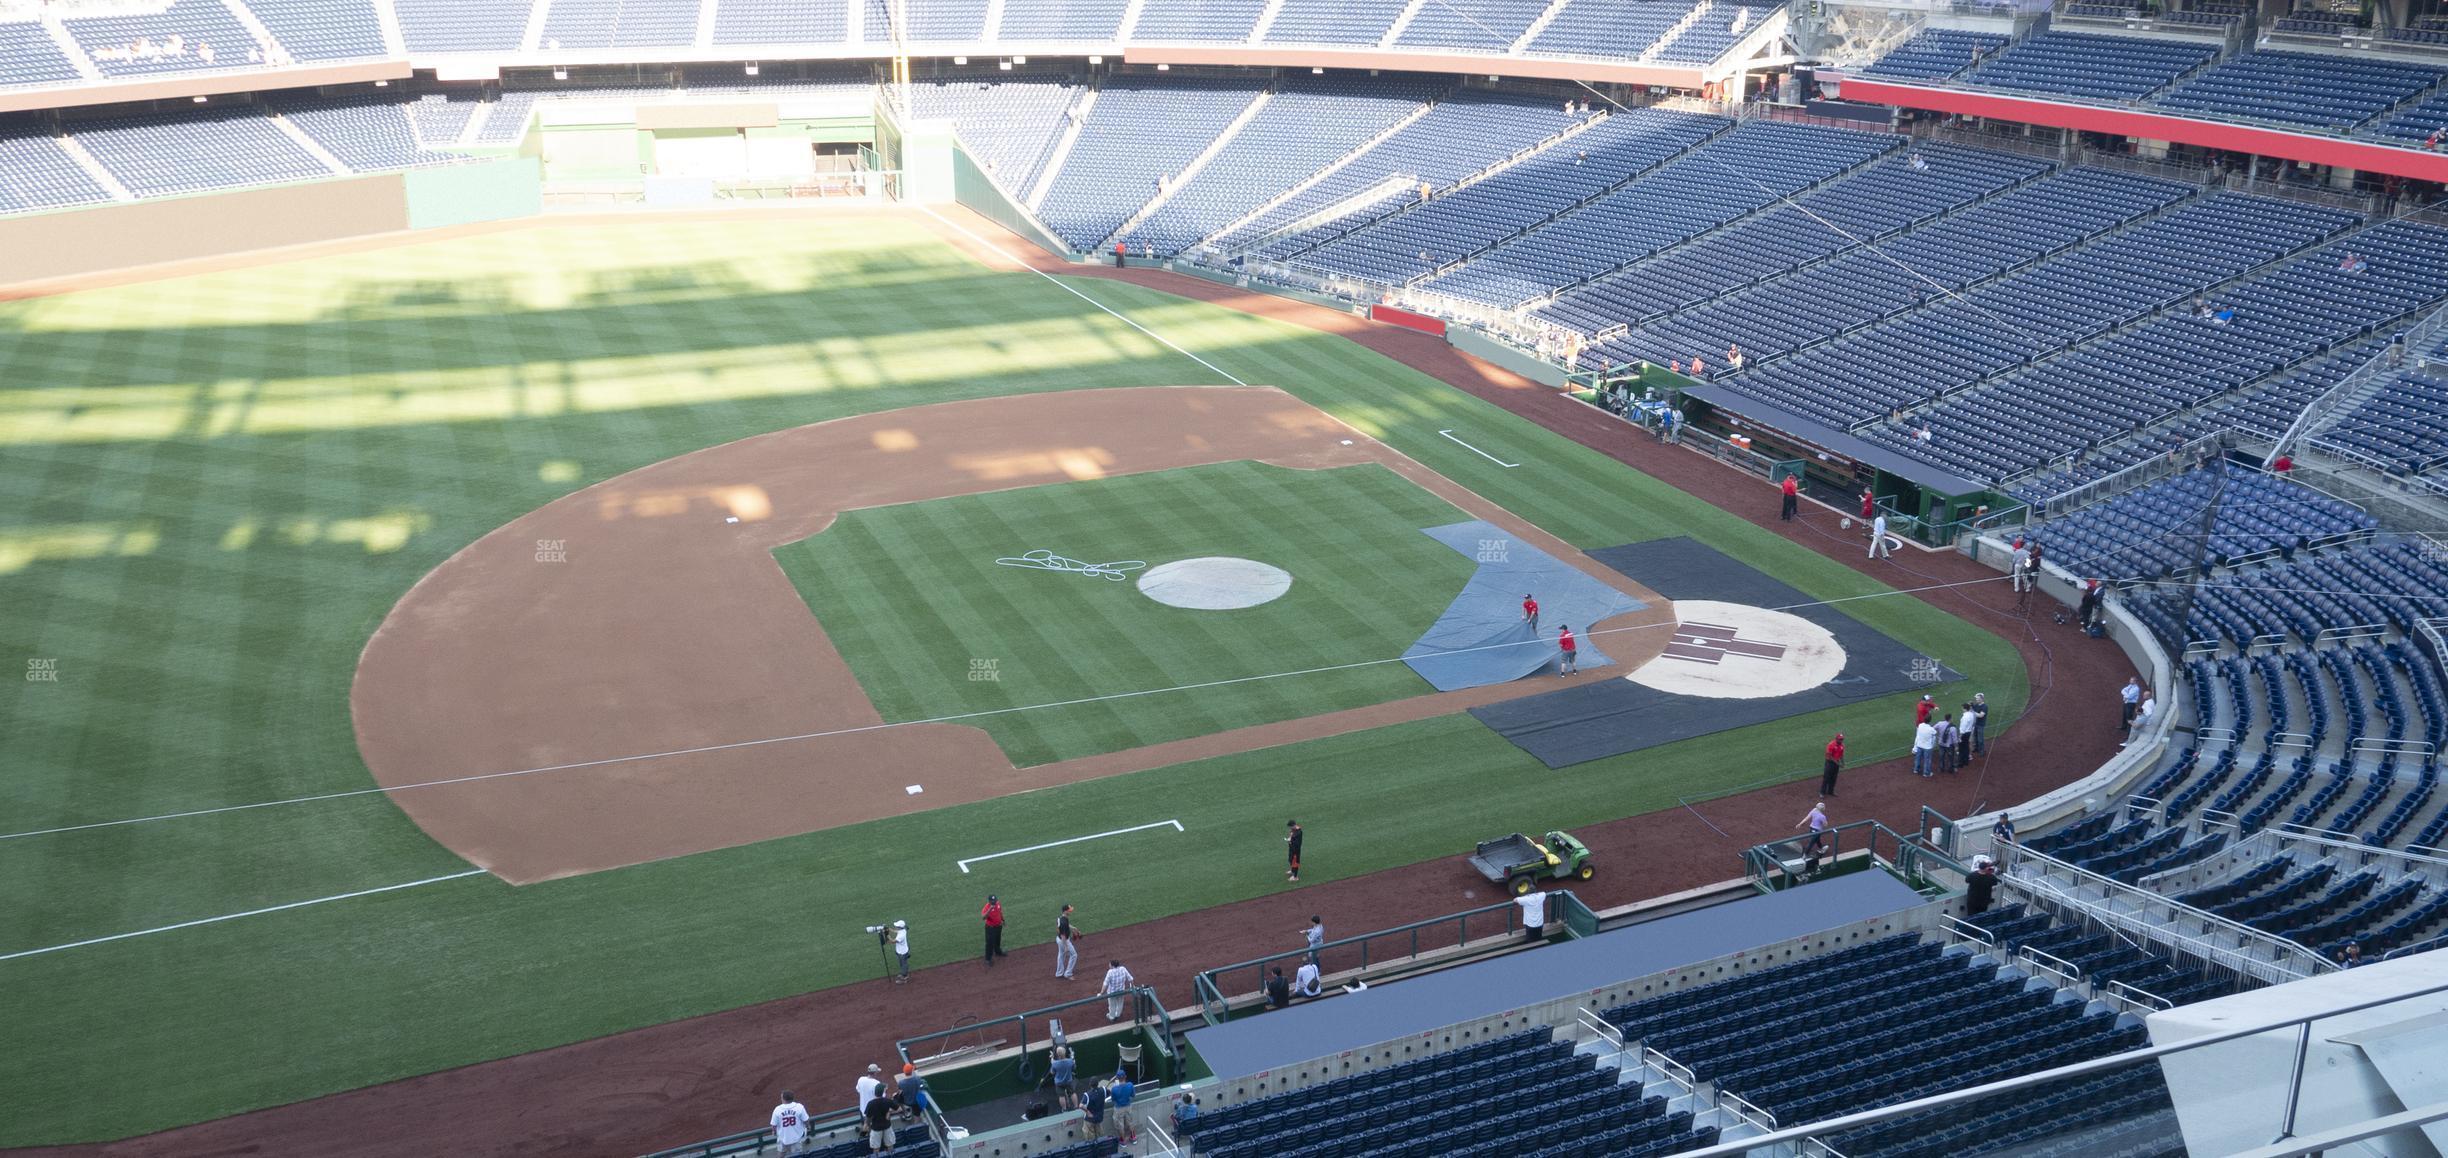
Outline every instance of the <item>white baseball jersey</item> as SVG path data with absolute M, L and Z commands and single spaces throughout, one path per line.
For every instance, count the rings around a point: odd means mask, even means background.
M 808 1115 L 804 1106 L 794 1100 L 779 1104 L 772 1112 L 771 1125 L 776 1133 L 777 1141 L 784 1146 L 795 1146 L 805 1139 L 808 1123 Z
M 1116 966 L 1108 970 L 1103 983 L 1103 993 L 1114 994 L 1127 990 L 1135 979 L 1125 967 Z
M 857 1108 L 863 1111 L 867 1104 L 877 1096 L 882 1087 L 882 1083 L 876 1076 L 868 1075 L 857 1079 Z

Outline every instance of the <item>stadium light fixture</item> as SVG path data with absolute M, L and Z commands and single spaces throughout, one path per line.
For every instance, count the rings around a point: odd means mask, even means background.
M 953 57 L 953 63 L 957 66 L 966 66 L 968 63 L 968 59 L 965 55 Z
M 207 103 L 208 98 L 203 95 L 197 95 L 192 98 L 193 103 L 202 104 Z
M 554 68 L 552 76 L 557 81 L 566 81 L 568 78 L 568 72 L 566 68 Z
M 1160 63 L 1156 66 L 1158 71 L 1169 71 L 1170 65 L 1167 63 Z
M 1087 58 L 1087 62 L 1092 66 L 1101 66 L 1104 62 L 1104 58 L 1100 55 L 1092 55 Z
M 1013 63 L 1020 65 L 1026 65 L 1028 58 L 1024 55 L 1016 55 L 1012 57 Z
M 750 76 L 758 76 L 760 73 L 760 67 L 758 63 L 754 62 L 749 62 L 745 64 L 745 75 Z
M 998 68 L 1003 71 L 1009 71 L 1012 67 L 1011 61 L 1007 60 L 998 61 Z
M 375 87 L 388 87 L 389 82 L 385 79 L 379 79 L 373 82 Z

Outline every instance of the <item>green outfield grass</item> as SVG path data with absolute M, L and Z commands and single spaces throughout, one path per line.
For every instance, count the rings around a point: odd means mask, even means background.
M 974 721 L 1024 766 L 1382 702 L 1434 690 L 1405 665 L 1384 662 L 1306 680 L 1264 680 L 1203 689 L 1196 695 L 1113 700 L 1040 711 L 1001 711 L 1023 705 L 1067 703 L 1137 691 L 1360 663 L 1401 655 L 1439 616 L 1474 570 L 1474 562 L 1420 532 L 1468 516 L 1380 465 L 1307 471 L 1238 462 L 849 512 L 821 533 L 775 553 L 887 721 L 909 721 L 1002 710 Z M 1282 597 L 1256 608 L 1193 611 L 1165 606 L 1139 593 L 1134 584 L 999 567 L 992 560 L 1050 544 L 1080 559 L 1163 561 L 1213 555 L 1252 558 L 1290 571 L 1296 582 Z
M 480 535 L 575 488 L 699 447 L 812 421 L 993 393 L 1223 380 L 1206 366 L 1035 274 L 981 269 L 912 223 L 808 217 L 537 228 L 0 305 L 0 663 L 46 661 L 57 682 L 7 680 L 0 694 L 0 834 L 366 788 L 346 699 L 356 657 L 383 614 L 421 575 Z M 484 876 L 0 962 L 0 1147 L 118 1137 L 846 982 L 875 969 L 872 942 L 853 933 L 872 907 L 875 848 L 995 849 L 1177 815 L 1188 832 L 1116 839 L 1173 842 L 1086 916 L 1099 929 L 1282 889 L 1278 834 L 1288 806 L 1311 828 L 1311 879 L 1331 880 L 1456 851 L 1497 828 L 1583 825 L 1815 763 L 1829 728 L 1882 736 L 1897 704 L 1873 701 L 1553 774 L 1466 717 L 1450 717 L 514 890 Z M 1069 284 L 1238 379 L 1281 386 L 1582 548 L 1689 533 L 1820 598 L 1874 595 L 1883 585 L 1343 340 L 1125 285 L 1080 278 Z M 465 871 L 378 795 L 0 841 L 0 955 Z M 895 915 L 912 920 L 921 962 L 962 955 L 979 890 L 1017 897 L 1014 945 L 1042 941 L 1055 892 L 1082 882 L 1106 851 L 1007 857 L 963 878 L 946 858 L 895 877 Z M 2027 698 L 2015 651 L 1991 634 L 1909 599 L 1865 599 L 1848 612 L 1963 672 L 2009 721 Z M 1450 428 L 1524 468 L 1507 471 L 1438 435 Z M 775 929 L 774 912 L 834 915 L 835 924 Z M 1515 773 L 1540 777 L 1537 795 L 1490 789 Z M 1298 681 L 1284 697 L 1328 694 Z

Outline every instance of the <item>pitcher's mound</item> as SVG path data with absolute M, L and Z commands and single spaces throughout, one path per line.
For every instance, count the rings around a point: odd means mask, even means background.
M 1137 581 L 1138 590 L 1153 600 L 1177 608 L 1211 610 L 1245 608 L 1265 604 L 1285 594 L 1293 581 L 1289 571 L 1250 559 L 1234 557 L 1199 557 L 1160 564 L 1147 570 Z

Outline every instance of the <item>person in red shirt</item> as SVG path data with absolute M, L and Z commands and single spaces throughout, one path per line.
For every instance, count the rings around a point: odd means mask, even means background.
M 1827 745 L 1820 795 L 1824 797 L 1833 797 L 1836 793 L 1836 786 L 1844 755 L 1844 734 L 1839 731 Z
M 1117 268 L 1125 268 L 1128 250 L 1126 242 L 1117 241 L 1114 248 L 1114 263 Z
M 1539 606 L 1532 594 L 1526 594 L 1522 605 L 1525 621 L 1534 633 L 1538 628 Z
M 1559 676 L 1577 674 L 1577 644 L 1568 625 L 1560 625 L 1559 631 L 1560 665 Z
M 2271 471 L 2282 474 L 2292 471 L 2294 464 L 2290 455 L 2281 454 L 2270 465 Z
M 1865 487 L 1861 497 L 1861 518 L 1866 524 L 1874 518 L 1876 498 L 1873 490 Z
M 1004 913 L 997 896 L 991 894 L 980 913 L 984 921 L 985 935 L 984 957 L 986 965 L 991 967 L 997 957 L 1009 955 L 1001 948 L 1001 940 L 1004 923 Z
M 1797 476 L 1789 474 L 1782 480 L 1780 488 L 1782 494 L 1780 517 L 1780 521 L 1793 521 L 1798 508 L 1798 496 L 1799 492 Z
M 1925 693 L 1917 705 L 1916 726 L 1929 722 L 1934 708 L 1934 703 L 1931 697 Z

